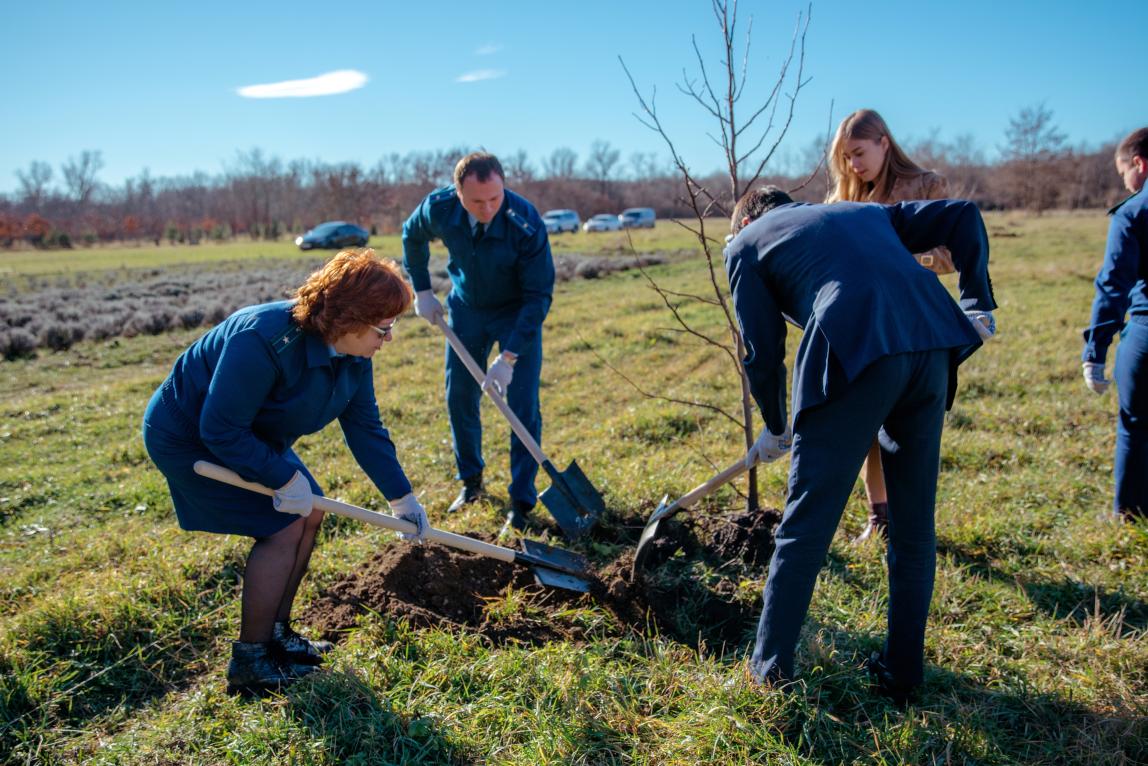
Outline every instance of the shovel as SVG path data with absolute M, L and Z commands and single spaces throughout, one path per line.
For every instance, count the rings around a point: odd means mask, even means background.
M 532 566 L 537 581 L 543 586 L 562 588 L 584 593 L 589 591 L 590 584 L 584 577 L 589 575 L 587 562 L 582 556 L 533 541 L 522 540 L 524 551 L 519 551 L 437 529 L 429 528 L 426 535 L 428 541 L 509 563 Z M 373 511 L 321 496 L 315 496 L 313 505 L 315 509 L 358 520 L 398 532 L 412 534 L 416 532 L 415 524 L 393 516 Z M 271 496 L 273 491 L 265 486 L 245 480 L 229 469 L 206 461 L 197 461 L 193 467 L 197 474 L 234 486 Z
M 515 434 L 551 479 L 552 486 L 541 493 L 539 498 L 551 513 L 568 539 L 576 539 L 592 527 L 605 509 L 603 498 L 576 463 L 572 461 L 565 471 L 559 471 L 542 451 L 538 444 L 499 394 L 490 388 L 484 391 L 508 420 Z M 437 323 L 453 349 L 481 387 L 486 376 L 457 336 L 442 317 L 438 317 Z
M 650 552 L 652 541 L 659 536 L 661 523 L 697 502 L 746 471 L 744 457 L 674 502 L 667 505 L 668 495 L 664 496 L 658 507 L 651 515 L 640 537 L 634 556 L 631 579 L 643 568 Z

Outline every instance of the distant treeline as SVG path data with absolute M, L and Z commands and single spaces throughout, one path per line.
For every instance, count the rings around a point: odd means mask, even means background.
M 470 149 L 458 146 L 447 150 L 388 155 L 368 169 L 353 163 L 334 164 L 301 160 L 286 162 L 255 149 L 240 154 L 233 166 L 219 174 L 155 179 L 146 172 L 115 187 L 99 183 L 103 160 L 99 151 L 85 151 L 60 167 L 60 185 L 48 163 L 35 162 L 19 174 L 20 192 L 0 198 L 0 247 L 65 247 L 122 241 L 143 241 L 193 244 L 242 236 L 265 239 L 293 236 L 325 220 L 341 219 L 363 225 L 375 234 L 394 233 L 427 192 L 449 182 L 454 163 Z M 916 162 L 947 176 L 953 195 L 973 200 L 986 209 L 1106 208 L 1122 195 L 1113 164 L 1114 144 L 1095 148 L 1071 148 L 1049 122 L 1052 114 L 1041 106 L 1024 110 L 1012 122 L 999 160 L 987 162 L 968 136 L 947 143 L 934 138 L 910 143 L 906 148 Z M 660 217 L 693 216 L 683 200 L 682 180 L 668 162 L 652 153 L 634 153 L 626 162 L 607 141 L 595 141 L 587 158 L 561 147 L 536 164 L 522 151 L 502 158 L 509 186 L 533 201 L 539 209 L 574 208 L 584 217 L 636 206 L 653 207 Z M 829 182 L 823 166 L 816 171 L 823 147 L 819 140 L 804 151 L 805 171 L 773 175 L 762 180 L 795 191 L 795 198 L 821 202 Z M 730 203 L 725 177 L 718 173 L 703 181 L 728 211 Z

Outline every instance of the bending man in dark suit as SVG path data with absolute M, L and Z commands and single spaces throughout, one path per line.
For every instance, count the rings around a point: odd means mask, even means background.
M 874 433 L 879 433 L 889 498 L 888 557 L 890 587 L 887 638 L 883 651 L 872 655 L 869 666 L 881 692 L 903 702 L 922 680 L 924 631 L 933 588 L 935 561 L 934 508 L 943 417 L 954 397 L 957 366 L 996 331 L 991 311 L 996 307 L 988 275 L 988 239 L 980 214 L 973 203 L 950 200 L 883 205 L 850 203 L 815 205 L 794 203 L 783 191 L 770 187 L 749 192 L 736 205 L 725 259 L 732 295 L 746 347 L 745 370 L 766 426 L 746 460 L 774 460 L 792 447 L 788 502 L 777 531 L 750 671 L 761 682 L 774 685 L 792 679 L 795 649 L 818 574 Z M 933 273 L 917 264 L 911 253 L 947 246 L 959 271 L 960 307 Z M 804 329 L 793 372 L 793 436 L 787 427 L 785 385 L 786 316 Z

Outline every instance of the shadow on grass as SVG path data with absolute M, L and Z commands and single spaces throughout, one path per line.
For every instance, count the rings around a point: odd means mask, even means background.
M 407 717 L 396 715 L 385 700 L 380 700 L 365 681 L 353 673 L 326 670 L 289 688 L 287 693 L 289 714 L 307 729 L 315 741 L 323 743 L 332 763 L 391 764 L 472 764 L 477 762 L 440 731 L 434 719 L 427 717 Z
M 1021 589 L 1032 605 L 1054 619 L 1069 619 L 1082 626 L 1087 622 L 1098 622 L 1112 627 L 1114 634 L 1125 639 L 1148 629 L 1148 604 L 1123 592 L 1091 585 L 1072 579 L 1038 579 L 1026 574 L 1010 575 L 994 565 L 992 552 L 983 550 L 971 551 L 950 541 L 938 542 L 938 555 L 946 556 L 959 565 L 989 581 Z

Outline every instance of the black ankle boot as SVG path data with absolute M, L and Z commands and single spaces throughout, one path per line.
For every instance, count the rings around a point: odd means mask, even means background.
M 916 700 L 918 687 L 901 683 L 896 680 L 888 668 L 880 652 L 873 652 L 865 664 L 870 677 L 874 691 L 880 695 L 888 698 L 896 705 L 903 708 L 908 704 Z
M 288 661 L 304 665 L 320 665 L 325 655 L 333 650 L 334 645 L 329 641 L 308 639 L 292 629 L 289 623 L 276 621 L 273 628 L 272 638 Z
M 465 506 L 481 499 L 485 494 L 482 474 L 481 473 L 463 480 L 463 486 L 459 494 L 449 507 L 448 512 L 456 512 Z

